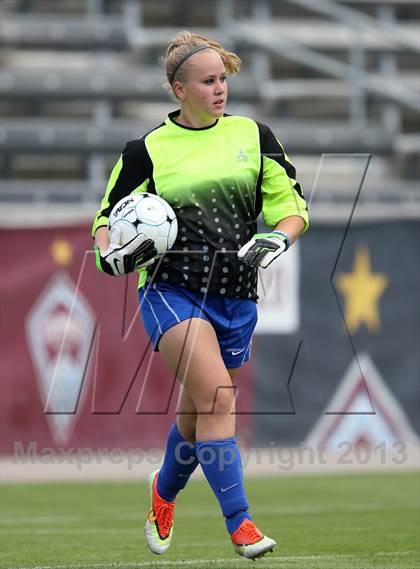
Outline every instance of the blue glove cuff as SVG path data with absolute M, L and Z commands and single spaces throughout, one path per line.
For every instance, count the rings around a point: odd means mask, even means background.
M 292 244 L 290 237 L 284 232 L 279 230 L 275 230 L 271 232 L 280 235 L 283 239 L 285 243 L 286 246 L 285 251 L 286 251 L 289 249 Z

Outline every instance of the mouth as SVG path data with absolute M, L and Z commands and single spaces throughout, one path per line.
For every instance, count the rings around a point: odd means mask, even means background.
M 212 104 L 216 105 L 220 105 L 224 104 L 224 99 L 219 99 L 217 100 Z

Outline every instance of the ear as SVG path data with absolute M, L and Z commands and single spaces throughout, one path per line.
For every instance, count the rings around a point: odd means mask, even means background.
M 172 87 L 175 95 L 180 101 L 184 100 L 186 95 L 186 91 L 185 87 L 181 82 L 176 80 L 173 85 Z

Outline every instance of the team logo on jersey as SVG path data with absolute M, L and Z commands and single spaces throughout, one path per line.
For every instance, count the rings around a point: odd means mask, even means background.
M 41 294 L 27 318 L 26 327 L 28 341 L 38 379 L 38 383 L 44 410 L 55 442 L 61 445 L 67 443 L 75 422 L 77 410 L 81 408 L 81 401 L 86 382 L 84 382 L 94 332 L 95 320 L 92 310 L 80 292 L 76 290 L 74 285 L 67 273 L 59 272 L 53 278 Z
M 248 160 L 248 156 L 241 148 L 236 158 L 237 161 L 246 161 Z
M 409 424 L 403 409 L 382 378 L 370 357 L 365 353 L 354 360 L 328 405 L 325 411 L 314 427 L 305 444 L 315 447 L 319 445 L 331 451 L 338 451 L 346 443 L 355 447 L 362 445 L 371 447 L 380 443 L 391 446 L 398 441 L 407 444 L 417 444 L 417 436 Z

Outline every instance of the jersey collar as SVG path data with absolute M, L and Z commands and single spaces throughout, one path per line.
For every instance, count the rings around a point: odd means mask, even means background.
M 186 126 L 180 124 L 175 121 L 175 118 L 179 116 L 181 110 L 177 110 L 169 113 L 167 118 L 165 122 L 166 124 L 173 125 L 178 128 L 186 131 L 195 132 L 199 132 L 206 131 L 212 129 L 218 125 L 220 119 L 216 119 L 213 124 L 206 127 L 196 128 Z

